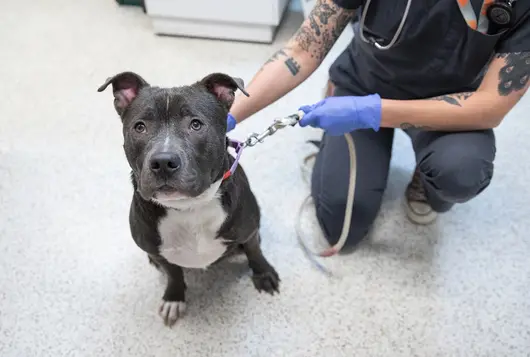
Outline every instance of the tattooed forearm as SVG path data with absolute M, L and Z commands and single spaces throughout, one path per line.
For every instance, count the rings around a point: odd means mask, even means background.
M 432 130 L 432 128 L 428 126 L 414 125 L 410 123 L 405 122 L 399 125 L 402 130 L 405 130 L 414 129 L 427 131 Z
M 457 106 L 462 106 L 461 102 L 466 100 L 473 95 L 474 92 L 464 92 L 460 93 L 450 94 L 429 98 L 429 100 L 433 100 L 444 101 L 450 104 Z
M 504 59 L 505 64 L 499 72 L 498 94 L 502 96 L 506 96 L 514 92 L 518 92 L 522 90 L 521 95 L 525 92 L 528 87 L 530 72 L 530 52 L 525 52 L 501 53 L 496 54 L 496 58 Z

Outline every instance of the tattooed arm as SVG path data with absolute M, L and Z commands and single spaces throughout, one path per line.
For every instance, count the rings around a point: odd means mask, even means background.
M 505 116 L 526 92 L 529 86 L 530 68 L 530 52 L 513 52 L 509 53 L 497 53 L 491 62 L 480 86 L 475 92 L 470 92 L 450 94 L 424 100 L 399 101 L 395 100 L 382 100 L 382 127 L 400 127 L 404 129 L 415 128 L 426 130 L 455 131 L 460 130 L 476 130 L 493 128 L 499 125 Z
M 331 48 L 355 14 L 355 10 L 350 10 L 340 7 L 332 0 L 317 0 L 316 4 L 305 21 L 284 47 L 280 49 L 265 63 L 246 88 L 250 96 L 238 96 L 231 109 L 231 114 L 240 122 L 279 99 L 303 82 L 317 69 Z

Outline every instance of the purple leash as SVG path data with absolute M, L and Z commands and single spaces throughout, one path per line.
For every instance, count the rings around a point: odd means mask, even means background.
M 228 139 L 229 141 L 229 145 L 236 150 L 236 157 L 234 162 L 228 171 L 227 170 L 223 176 L 223 180 L 225 180 L 232 176 L 235 171 L 237 167 L 244 147 L 243 143 L 234 139 Z

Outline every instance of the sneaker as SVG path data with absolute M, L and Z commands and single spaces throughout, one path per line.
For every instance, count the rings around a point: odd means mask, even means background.
M 425 191 L 421 180 L 419 171 L 417 167 L 411 181 L 407 187 L 405 194 L 406 198 L 406 213 L 409 219 L 414 223 L 423 225 L 427 225 L 435 221 L 437 217 L 437 214 L 427 202 Z

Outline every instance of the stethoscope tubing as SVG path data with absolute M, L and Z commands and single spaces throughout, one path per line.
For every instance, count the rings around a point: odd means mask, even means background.
M 373 40 L 374 46 L 380 50 L 387 50 L 394 46 L 398 39 L 401 33 L 404 26 L 406 20 L 408 16 L 412 0 L 407 0 L 407 4 L 400 24 L 390 43 L 384 46 L 380 44 L 375 40 Z M 364 30 L 365 18 L 369 7 L 372 0 L 367 0 L 363 10 L 360 22 L 360 28 L 359 30 L 361 39 L 367 43 L 372 42 L 365 38 L 364 34 Z

